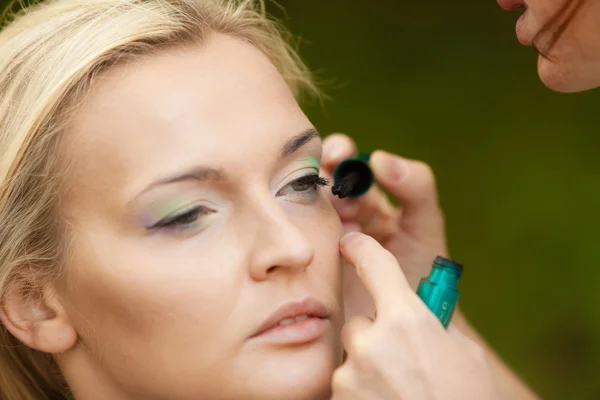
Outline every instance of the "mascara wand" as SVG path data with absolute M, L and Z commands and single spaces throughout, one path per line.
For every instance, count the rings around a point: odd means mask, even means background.
M 371 155 L 367 153 L 361 153 L 355 158 L 350 158 L 343 161 L 339 164 L 334 171 L 334 183 L 331 190 L 333 194 L 341 199 L 348 197 L 353 198 L 359 197 L 367 193 L 374 182 L 374 175 L 368 163 Z

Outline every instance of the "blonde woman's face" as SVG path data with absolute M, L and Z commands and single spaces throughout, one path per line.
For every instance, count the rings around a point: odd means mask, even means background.
M 75 392 L 82 399 L 327 399 L 332 371 L 340 361 L 342 351 L 338 339 L 343 320 L 341 297 L 341 266 L 337 244 L 343 229 L 318 180 L 321 141 L 277 70 L 261 52 L 250 45 L 226 36 L 214 36 L 205 46 L 168 52 L 119 67 L 100 78 L 96 88 L 74 119 L 67 149 L 71 166 L 71 184 L 61 203 L 73 237 L 67 279 L 59 297 L 81 342 L 57 358 Z M 291 316 L 302 316 L 290 325 L 272 327 Z

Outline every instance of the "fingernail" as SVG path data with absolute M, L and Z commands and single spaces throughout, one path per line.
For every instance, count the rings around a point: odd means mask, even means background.
M 372 166 L 377 169 L 381 168 L 381 171 L 384 171 L 388 179 L 398 182 L 402 182 L 408 176 L 408 165 L 406 161 L 400 157 L 380 150 L 373 154 L 370 162 L 375 165 Z
M 347 233 L 342 237 L 341 242 L 341 244 L 345 246 L 349 244 L 354 240 L 358 238 L 361 234 L 360 232 L 356 231 L 352 231 Z

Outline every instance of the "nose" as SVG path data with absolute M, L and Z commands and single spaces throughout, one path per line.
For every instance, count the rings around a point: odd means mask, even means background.
M 253 235 L 249 259 L 249 272 L 252 279 L 258 281 L 263 281 L 276 274 L 305 271 L 312 262 L 314 257 L 314 249 L 311 243 L 293 219 L 276 200 L 272 199 L 267 206 L 264 202 L 254 208 L 252 222 L 256 229 L 251 230 Z

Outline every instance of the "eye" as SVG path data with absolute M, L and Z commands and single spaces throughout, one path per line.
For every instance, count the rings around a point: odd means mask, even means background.
M 303 197 L 314 195 L 317 191 L 319 186 L 327 186 L 330 182 L 326 179 L 321 177 L 316 173 L 314 174 L 306 175 L 297 179 L 293 181 L 288 184 L 277 193 L 278 196 L 288 195 L 305 196 Z
M 178 211 L 166 217 L 150 228 L 153 230 L 159 230 L 164 229 L 178 231 L 186 231 L 198 227 L 201 223 L 200 218 L 213 212 L 206 207 L 195 205 L 196 206 L 191 206 Z
M 324 186 L 328 185 L 328 181 L 324 178 L 321 177 L 317 174 L 311 174 L 313 175 L 308 175 L 300 178 L 292 182 L 291 185 L 294 190 L 300 192 L 315 189 L 319 186 Z

